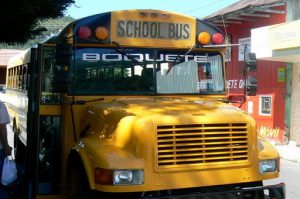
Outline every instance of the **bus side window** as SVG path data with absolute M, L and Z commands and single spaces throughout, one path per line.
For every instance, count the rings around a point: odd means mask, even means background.
M 18 89 L 21 90 L 22 88 L 23 74 L 23 69 L 22 71 L 23 66 L 21 65 L 19 66 L 18 67 Z
M 24 65 L 22 69 L 22 80 L 23 78 L 22 85 L 22 90 L 27 90 L 27 65 Z
M 53 59 L 54 53 L 54 48 L 50 47 L 44 49 L 44 62 L 42 71 L 43 73 L 42 86 L 42 90 L 41 103 L 44 104 L 56 104 L 60 102 L 60 97 L 59 93 L 55 93 L 54 90 L 54 84 L 53 86 L 54 80 L 54 57 Z

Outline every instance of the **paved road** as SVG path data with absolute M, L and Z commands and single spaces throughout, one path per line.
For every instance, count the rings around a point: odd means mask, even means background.
M 265 185 L 275 184 L 277 183 L 284 182 L 286 185 L 286 199 L 299 199 L 300 197 L 300 164 L 298 163 L 282 159 L 281 160 L 281 170 L 280 177 L 276 179 L 270 180 L 265 181 Z

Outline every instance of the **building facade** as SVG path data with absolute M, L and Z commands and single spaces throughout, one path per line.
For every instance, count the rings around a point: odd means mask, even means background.
M 255 0 L 251 1 L 245 0 L 241 0 L 236 3 L 213 14 L 207 17 L 206 20 L 219 26 L 227 36 L 229 43 L 238 45 L 227 50 L 226 62 L 227 76 L 227 87 L 230 96 L 243 96 L 244 92 L 245 79 L 243 74 L 245 63 L 244 61 L 246 52 L 253 52 L 251 30 L 257 28 L 283 23 L 286 21 L 286 1 L 270 0 Z M 289 80 L 286 76 L 288 68 L 285 62 L 265 60 L 258 59 L 256 76 L 258 83 L 257 96 L 247 96 L 245 103 L 236 104 L 253 116 L 257 122 L 259 134 L 274 142 L 284 144 L 289 139 L 290 123 L 286 117 L 286 101 L 288 101 L 286 94 L 286 85 Z M 260 38 L 261 43 L 265 42 Z
M 289 82 L 287 82 L 287 86 L 290 91 L 290 93 L 286 96 L 290 98 L 290 106 L 291 108 L 289 113 L 290 119 L 290 128 L 289 137 L 291 141 L 296 141 L 298 147 L 300 144 L 300 104 L 300 20 L 289 22 L 281 24 L 274 26 L 269 26 L 262 28 L 252 30 L 253 34 L 253 44 L 256 46 L 254 50 L 258 52 L 256 56 L 260 59 L 277 61 L 281 62 L 285 62 L 287 65 L 288 71 L 291 77 Z M 262 46 L 258 44 L 260 40 L 259 34 L 260 35 L 265 33 L 266 37 L 265 39 L 269 41 L 267 44 Z M 262 53 L 264 52 L 270 52 L 268 53 Z

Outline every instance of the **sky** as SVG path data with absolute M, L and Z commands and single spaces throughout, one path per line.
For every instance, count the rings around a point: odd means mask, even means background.
M 238 1 L 239 0 L 106 0 L 75 0 L 75 5 L 70 6 L 65 13 L 66 16 L 70 16 L 76 19 L 84 17 L 95 14 L 117 10 L 138 9 L 156 9 L 170 11 L 188 15 L 196 17 L 200 19 L 212 13 L 230 5 Z

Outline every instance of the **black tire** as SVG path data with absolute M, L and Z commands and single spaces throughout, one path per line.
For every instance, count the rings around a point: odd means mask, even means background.
M 87 176 L 84 168 L 82 163 L 78 161 L 74 161 L 69 167 L 69 171 L 67 177 L 66 195 L 68 199 L 90 199 L 94 198 L 93 196 L 93 192 L 90 188 Z

